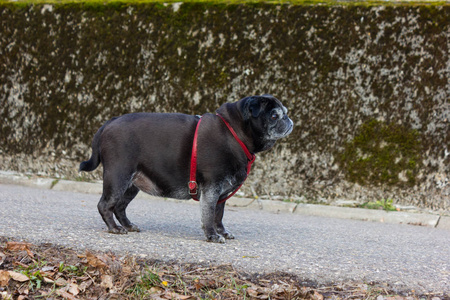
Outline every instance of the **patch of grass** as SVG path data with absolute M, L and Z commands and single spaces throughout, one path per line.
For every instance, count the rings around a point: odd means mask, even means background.
M 287 203 L 304 204 L 309 204 L 322 205 L 326 205 L 326 206 L 330 205 L 329 203 L 322 201 L 319 198 L 315 197 L 310 197 L 303 200 L 294 200 L 293 198 L 283 199 L 282 201 Z
M 79 267 L 71 265 L 65 265 L 63 261 L 61 261 L 58 268 L 58 272 L 63 273 L 67 273 L 70 275 L 81 277 L 81 276 L 85 276 L 87 270 L 87 266 L 81 267 Z
M 92 182 L 92 180 L 88 177 L 84 175 L 79 175 L 81 176 L 75 176 L 77 177 L 73 178 L 74 181 L 81 182 Z
M 27 266 L 23 265 L 19 265 L 17 271 L 25 275 L 29 278 L 29 282 L 28 285 L 31 290 L 40 289 L 43 281 L 44 277 L 41 273 L 41 269 L 47 265 L 47 261 L 36 261 Z
M 148 269 L 143 272 L 141 276 L 137 278 L 137 282 L 132 286 L 126 290 L 126 293 L 133 298 L 141 298 L 152 294 L 161 291 L 166 285 L 167 287 L 167 283 L 165 280 L 164 282 L 160 279 L 159 275 L 155 273 L 152 270 Z
M 383 199 L 373 202 L 368 201 L 358 206 L 361 208 L 372 209 L 376 209 L 388 211 L 395 211 L 397 210 L 395 206 L 393 204 L 393 199 Z
M 59 179 L 56 179 L 52 181 L 50 189 L 54 189 L 53 188 L 59 181 Z
M 287 198 L 289 199 L 283 199 L 283 202 L 290 203 L 294 203 L 298 204 L 303 203 L 299 200 L 295 200 L 291 198 Z

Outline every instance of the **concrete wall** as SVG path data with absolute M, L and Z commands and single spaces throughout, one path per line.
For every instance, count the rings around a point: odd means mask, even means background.
M 450 149 L 449 130 L 450 108 L 450 6 L 423 5 L 377 6 L 352 5 L 346 6 L 299 6 L 266 4 L 232 5 L 210 4 L 141 4 L 129 5 L 114 3 L 106 6 L 95 4 L 39 5 L 0 4 L 0 101 L 1 105 L 0 168 L 67 178 L 78 177 L 77 167 L 80 161 L 89 157 L 92 136 L 101 124 L 113 116 L 136 111 L 180 112 L 194 114 L 214 111 L 220 104 L 254 94 L 271 93 L 285 103 L 296 126 L 292 135 L 266 154 L 258 156 L 254 169 L 242 191 L 251 195 L 251 187 L 260 195 L 276 195 L 294 200 L 328 202 L 338 199 L 376 200 L 392 198 L 399 203 L 445 209 L 450 208 Z M 85 178 L 101 178 L 101 172 L 81 175 Z

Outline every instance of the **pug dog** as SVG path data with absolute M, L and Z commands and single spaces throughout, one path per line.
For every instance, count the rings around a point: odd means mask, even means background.
M 250 167 L 248 153 L 254 154 L 272 148 L 276 141 L 289 135 L 293 129 L 293 122 L 287 115 L 287 110 L 278 99 L 270 95 L 246 97 L 236 102 L 223 104 L 216 110 L 217 114 L 206 113 L 200 117 L 176 113 L 132 113 L 113 118 L 105 123 L 94 136 L 92 143 L 92 155 L 89 160 L 80 164 L 79 171 L 92 171 L 103 163 L 103 192 L 98 205 L 99 212 L 107 226 L 110 233 L 124 234 L 130 231 L 140 231 L 139 227 L 130 222 L 126 214 L 126 208 L 140 190 L 151 195 L 180 199 L 189 199 L 194 196 L 192 190 L 192 175 L 195 179 L 195 193 L 199 196 L 202 226 L 208 242 L 222 243 L 235 237 L 226 230 L 222 222 L 226 197 L 241 186 L 247 176 Z M 193 155 L 196 158 L 194 171 L 191 175 Z M 119 222 L 122 226 L 115 224 L 114 215 Z M 196 149 L 193 151 L 194 137 Z

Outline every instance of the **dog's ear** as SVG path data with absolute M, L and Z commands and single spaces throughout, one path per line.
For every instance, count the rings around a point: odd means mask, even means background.
M 259 117 L 260 115 L 264 110 L 266 106 L 268 99 L 265 97 L 266 95 L 262 96 L 258 96 L 246 97 L 248 98 L 245 106 L 246 108 L 246 112 L 247 114 L 246 119 L 251 116 L 255 118 Z
M 260 114 L 262 110 L 261 104 L 262 104 L 259 98 L 254 98 L 250 101 L 249 106 L 249 112 L 254 118 L 259 117 Z

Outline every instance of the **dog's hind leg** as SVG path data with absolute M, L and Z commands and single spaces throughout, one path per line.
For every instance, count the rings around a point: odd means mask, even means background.
M 126 229 L 122 227 L 117 225 L 114 219 L 113 215 L 114 205 L 117 200 L 111 199 L 112 197 L 109 195 L 104 193 L 101 198 L 98 204 L 98 210 L 100 213 L 104 221 L 108 228 L 108 232 L 116 234 L 126 234 L 127 230 Z
M 119 234 L 126 234 L 127 230 L 120 226 L 118 226 L 114 220 L 114 213 L 117 205 L 120 201 L 124 195 L 126 190 L 129 185 L 130 180 L 122 176 L 117 176 L 118 172 L 109 172 L 105 169 L 104 173 L 103 184 L 103 193 L 101 198 L 98 204 L 98 210 L 107 226 L 110 233 Z
M 117 219 L 124 228 L 129 231 L 139 232 L 140 231 L 139 227 L 134 224 L 130 222 L 126 215 L 126 209 L 128 205 L 135 197 L 138 194 L 139 190 L 136 186 L 132 185 L 125 191 L 125 192 L 123 196 L 119 199 L 114 209 L 114 213 Z

